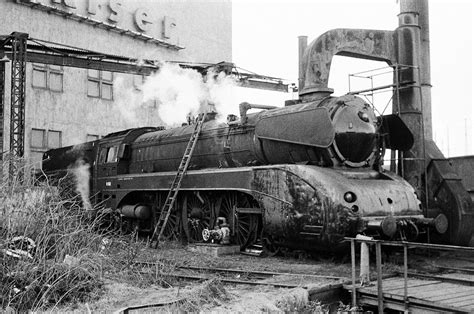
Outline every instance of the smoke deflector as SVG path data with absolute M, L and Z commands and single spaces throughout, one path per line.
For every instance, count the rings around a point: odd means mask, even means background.
M 323 148 L 327 148 L 333 143 L 335 135 L 335 131 L 327 109 L 325 108 L 314 108 L 309 110 L 304 110 L 291 112 L 281 112 L 277 115 L 271 115 L 265 116 L 256 123 L 255 129 L 255 133 L 258 138 L 277 141 Z M 279 125 L 281 128 L 275 129 L 274 125 Z

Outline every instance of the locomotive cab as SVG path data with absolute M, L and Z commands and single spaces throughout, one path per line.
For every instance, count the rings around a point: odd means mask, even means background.
M 94 163 L 93 174 L 94 182 L 96 199 L 96 203 L 105 202 L 106 207 L 116 208 L 116 195 L 111 190 L 121 187 L 117 182 L 117 176 L 129 173 L 130 151 L 130 143 L 134 141 L 137 137 L 144 133 L 158 130 L 158 128 L 144 127 L 145 128 L 131 129 L 109 134 L 99 141 L 97 157 Z

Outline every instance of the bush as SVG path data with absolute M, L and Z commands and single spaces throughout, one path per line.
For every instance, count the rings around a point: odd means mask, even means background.
M 47 309 L 65 303 L 83 302 L 100 294 L 103 286 L 101 275 L 103 240 L 106 235 L 99 227 L 102 221 L 99 209 L 85 210 L 80 196 L 75 193 L 72 175 L 58 181 L 58 186 L 49 185 L 48 180 L 39 181 L 27 175 L 28 171 L 21 160 L 14 160 L 15 165 L 20 171 L 9 177 L 4 175 L 0 188 L 0 310 L 9 307 L 18 311 Z

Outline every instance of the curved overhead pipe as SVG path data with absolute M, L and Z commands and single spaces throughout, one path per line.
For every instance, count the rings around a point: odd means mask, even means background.
M 328 82 L 332 59 L 334 55 L 340 55 L 379 61 L 384 61 L 390 64 L 396 63 L 396 50 L 394 46 L 394 31 L 364 29 L 333 29 L 321 35 L 307 46 L 301 59 L 300 53 L 300 85 L 299 96 L 304 100 L 308 100 L 324 98 L 332 93 L 334 90 L 328 87 Z M 300 39 L 300 51 L 303 42 Z

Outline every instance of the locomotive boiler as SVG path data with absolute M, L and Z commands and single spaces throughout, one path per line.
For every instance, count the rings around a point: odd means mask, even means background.
M 352 95 L 340 97 L 332 97 L 275 108 L 244 103 L 240 104 L 240 117 L 229 115 L 226 123 L 217 121 L 214 113 L 208 113 L 165 231 L 165 236 L 182 235 L 190 242 L 202 242 L 202 230 L 214 228 L 219 217 L 225 217 L 231 231 L 231 240 L 244 248 L 260 241 L 268 251 L 281 246 L 308 250 L 335 249 L 342 247 L 343 238 L 361 233 L 387 239 L 414 239 L 429 227 L 440 233 L 446 232 L 447 221 L 444 215 L 428 219 L 423 216 L 418 198 L 410 184 L 381 166 L 385 148 L 407 150 L 413 143 L 413 136 L 401 120 L 394 115 L 376 117 L 373 108 L 361 99 Z M 137 128 L 111 134 L 97 141 L 48 151 L 44 154 L 43 171 L 50 175 L 60 173 L 80 159 L 90 165 L 91 191 L 95 203 L 112 209 L 121 217 L 122 227 L 143 232 L 152 232 L 194 128 L 193 124 L 171 129 L 155 128 Z M 247 113 L 250 108 L 265 109 L 255 113 Z

